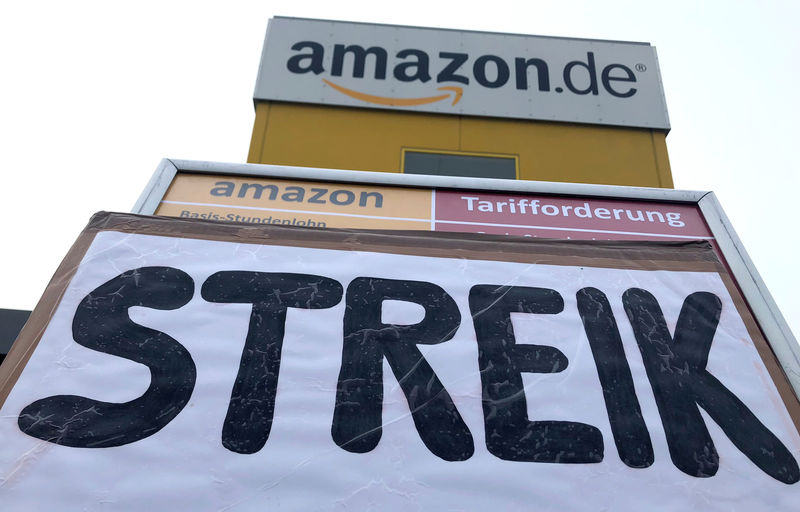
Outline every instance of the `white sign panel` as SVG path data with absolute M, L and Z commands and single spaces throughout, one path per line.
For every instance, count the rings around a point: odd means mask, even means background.
M 475 32 L 276 17 L 270 20 L 255 92 L 254 99 L 428 112 L 652 128 L 669 130 L 669 123 L 655 49 L 650 44 Z
M 0 411 L 0 481 L 6 510 L 526 510 L 532 508 L 578 511 L 703 510 L 794 511 L 800 497 L 800 437 L 719 273 L 600 268 L 231 242 L 105 231 L 97 235 L 80 263 L 36 349 Z

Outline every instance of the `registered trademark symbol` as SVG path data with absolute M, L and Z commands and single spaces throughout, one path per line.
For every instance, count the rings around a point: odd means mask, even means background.
M 646 71 L 647 67 L 643 64 L 639 63 L 640 64 L 636 64 L 635 67 L 636 70 L 641 72 Z

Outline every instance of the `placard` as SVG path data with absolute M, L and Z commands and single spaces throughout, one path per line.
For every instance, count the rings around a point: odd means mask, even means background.
M 11 509 L 114 510 L 293 510 L 522 509 L 540 505 L 565 510 L 676 508 L 711 510 L 792 510 L 798 499 L 798 403 L 737 291 L 707 243 L 539 241 L 514 237 L 480 237 L 458 234 L 316 230 L 110 214 L 96 215 L 64 262 L 3 367 L 0 458 L 4 505 Z

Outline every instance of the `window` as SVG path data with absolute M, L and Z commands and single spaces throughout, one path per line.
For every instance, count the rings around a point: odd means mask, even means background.
M 407 150 L 403 149 L 403 172 L 409 174 L 423 174 L 445 176 L 476 177 L 484 178 L 517 179 L 517 156 L 498 156 L 469 153 L 441 153 L 416 150 Z

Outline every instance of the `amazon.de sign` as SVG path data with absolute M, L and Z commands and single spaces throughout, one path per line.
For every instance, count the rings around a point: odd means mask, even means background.
M 652 128 L 668 130 L 669 124 L 655 49 L 647 43 L 636 43 L 489 33 L 275 17 L 270 20 L 255 92 L 255 100 L 297 102 L 370 108 L 397 109 L 448 114 L 500 117 Z

